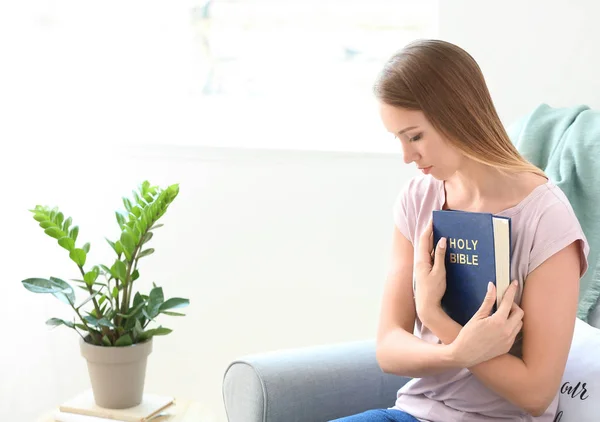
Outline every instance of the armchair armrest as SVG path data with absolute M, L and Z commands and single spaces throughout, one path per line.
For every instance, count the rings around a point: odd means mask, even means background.
M 386 408 L 394 405 L 397 390 L 410 379 L 384 373 L 378 366 L 375 353 L 375 341 L 369 340 L 278 351 L 247 356 L 234 361 L 226 369 L 223 381 L 223 398 L 229 422 L 322 422 L 374 408 Z

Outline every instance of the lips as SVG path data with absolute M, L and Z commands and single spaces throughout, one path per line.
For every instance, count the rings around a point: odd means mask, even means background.
M 420 167 L 419 169 L 425 174 L 429 174 L 431 170 L 432 166 L 427 166 L 429 167 Z

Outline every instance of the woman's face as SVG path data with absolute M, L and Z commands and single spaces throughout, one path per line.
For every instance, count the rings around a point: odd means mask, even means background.
M 417 110 L 410 110 L 388 105 L 380 102 L 380 113 L 383 124 L 388 131 L 393 134 L 400 141 L 403 153 L 404 162 L 408 164 L 414 162 L 419 169 L 425 174 L 430 174 L 438 180 L 447 180 L 459 169 L 465 157 L 454 147 L 447 142 L 440 133 L 435 130 L 425 117 L 424 112 Z

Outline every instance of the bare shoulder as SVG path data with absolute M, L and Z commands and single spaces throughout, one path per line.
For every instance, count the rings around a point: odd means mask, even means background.
M 547 183 L 548 179 L 540 175 L 532 173 L 526 173 L 518 177 L 522 183 L 522 187 L 525 195 L 529 194 L 538 187 Z

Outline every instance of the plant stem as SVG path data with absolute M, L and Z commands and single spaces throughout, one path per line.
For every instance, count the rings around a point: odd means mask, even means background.
M 78 331 L 76 327 L 73 327 L 74 331 L 85 341 L 85 337 Z
M 124 292 L 123 300 L 121 306 L 121 313 L 126 313 L 129 308 L 130 297 L 132 290 L 132 286 L 133 282 L 130 277 L 137 267 L 137 263 L 138 259 L 137 256 L 141 248 L 145 234 L 149 231 L 147 230 L 140 235 L 140 241 L 136 246 L 132 254 L 131 260 L 127 264 L 127 270 L 126 274 L 127 282 L 124 288 L 125 294 Z M 134 267 L 132 271 L 132 263 L 134 263 Z
M 115 306 L 114 300 L 112 296 L 112 290 L 110 286 L 110 283 L 113 279 L 113 277 L 107 278 L 105 277 L 107 281 L 107 286 L 108 294 L 107 296 L 110 302 L 111 308 L 116 309 L 118 313 L 118 302 Z
M 97 317 L 99 320 L 102 316 L 98 303 L 95 297 L 92 299 L 97 315 Z M 91 296 L 93 293 L 92 286 L 85 283 L 87 287 L 90 294 Z M 85 272 L 83 268 L 83 267 L 78 265 L 78 266 L 83 277 L 85 277 Z
M 74 305 L 75 304 L 71 304 L 71 306 L 78 316 L 88 331 L 93 340 L 98 342 L 98 346 L 102 344 L 102 342 L 101 338 L 98 340 L 94 338 L 94 334 L 83 317 L 82 316 L 79 311 Z
M 97 301 L 95 297 L 92 298 L 92 299 L 96 312 L 96 316 L 98 320 L 102 318 L 103 316 L 101 312 Z M 110 332 L 108 327 L 101 326 L 101 330 L 103 335 L 108 335 Z M 92 296 L 93 292 L 92 286 L 85 283 L 87 287 L 90 294 Z M 78 265 L 78 266 L 83 277 L 85 278 L 85 272 L 82 266 Z M 80 313 L 77 310 L 78 314 Z
M 133 280 L 132 279 L 128 286 L 127 299 L 127 305 L 129 308 L 129 302 L 131 301 L 132 289 Z M 138 265 L 139 259 L 139 257 L 136 257 L 132 273 L 136 271 Z

